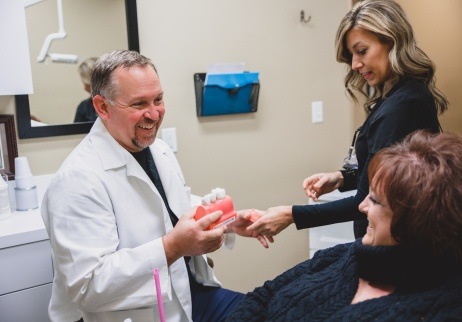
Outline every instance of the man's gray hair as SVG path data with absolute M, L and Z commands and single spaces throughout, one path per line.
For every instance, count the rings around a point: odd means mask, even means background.
M 100 95 L 107 99 L 112 104 L 118 90 L 118 85 L 116 81 L 112 76 L 115 70 L 120 67 L 128 69 L 132 67 L 142 67 L 151 66 L 157 74 L 157 69 L 149 58 L 146 57 L 135 51 L 129 50 L 116 50 L 109 53 L 104 54 L 98 58 L 93 69 L 91 80 L 92 98 L 96 95 Z

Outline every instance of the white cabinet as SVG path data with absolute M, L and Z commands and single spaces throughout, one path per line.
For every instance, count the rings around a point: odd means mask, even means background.
M 49 322 L 48 311 L 48 306 L 51 296 L 53 272 L 51 249 L 46 231 L 38 208 L 34 210 L 21 212 L 15 211 L 10 218 L 0 221 L 0 322 Z M 51 176 L 39 176 L 35 177 L 38 189 L 39 204 Z
M 43 241 L 12 247 L 5 248 L 0 250 L 0 280 L 0 295 L 7 294 L 19 290 L 27 289 L 36 286 L 52 282 L 53 277 L 53 273 L 51 253 L 51 248 L 47 239 Z
M 49 322 L 50 320 L 48 316 L 48 305 L 51 295 L 52 283 L 42 285 L 0 296 L 0 322 L 19 322 L 23 321 L 44 322 Z
M 53 275 L 51 248 L 47 239 L 42 241 L 6 248 L 0 250 L 0 302 L 1 322 L 17 322 L 22 321 L 49 322 L 48 311 L 48 305 L 51 295 L 51 290 Z

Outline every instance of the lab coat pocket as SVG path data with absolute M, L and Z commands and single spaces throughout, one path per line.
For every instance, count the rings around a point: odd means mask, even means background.
M 200 256 L 193 256 L 192 258 L 193 260 L 189 264 L 197 282 L 207 286 L 212 286 L 221 287 L 221 283 L 217 279 L 214 274 L 212 268 L 207 264 L 207 260 L 205 255 Z

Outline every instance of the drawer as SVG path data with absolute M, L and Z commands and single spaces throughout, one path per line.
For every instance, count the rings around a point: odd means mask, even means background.
M 48 306 L 51 296 L 52 284 L 48 284 L 0 296 L 0 308 L 1 316 L 0 318 L 1 322 L 17 322 L 21 321 L 48 322 L 50 321 L 48 314 Z
M 0 250 L 0 295 L 52 282 L 53 278 L 53 272 L 51 252 L 51 248 L 48 240 L 6 248 Z

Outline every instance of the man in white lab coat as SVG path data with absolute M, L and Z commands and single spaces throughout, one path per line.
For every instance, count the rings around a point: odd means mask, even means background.
M 163 301 L 166 321 L 217 320 L 223 319 L 241 298 L 242 294 L 222 289 L 203 255 L 219 248 L 227 239 L 224 228 L 204 230 L 221 216 L 218 211 L 196 221 L 179 164 L 169 147 L 156 137 L 165 112 L 162 87 L 155 68 L 149 59 L 133 51 L 115 51 L 98 58 L 92 77 L 92 91 L 93 103 L 99 117 L 89 133 L 63 163 L 49 187 L 42 205 L 42 216 L 49 235 L 53 253 L 55 273 L 49 311 L 51 321 L 76 321 L 82 317 L 85 322 L 120 322 L 130 319 L 135 322 L 155 321 L 159 319 L 157 302 Z M 250 236 L 245 231 L 248 222 L 241 218 L 226 229 L 250 237 L 256 237 L 267 248 L 267 240 L 261 236 Z M 153 275 L 154 268 L 159 268 L 162 293 L 162 299 L 157 299 Z M 214 316 L 212 310 L 217 310 L 221 316 Z

